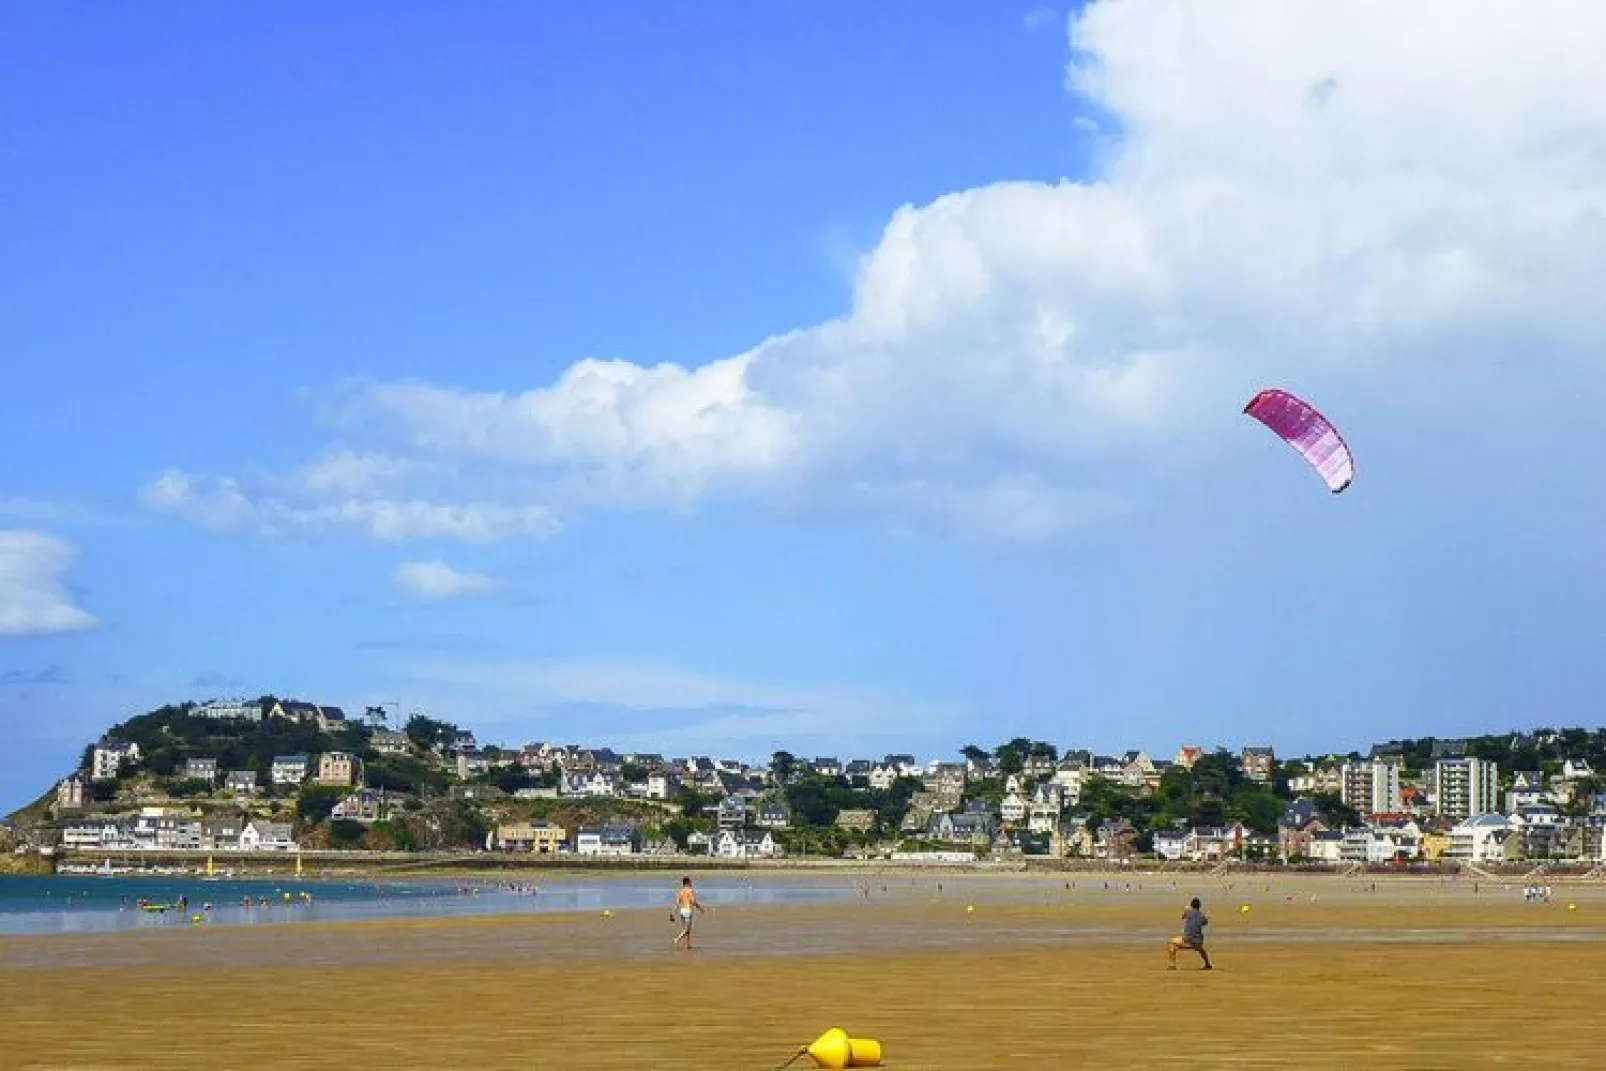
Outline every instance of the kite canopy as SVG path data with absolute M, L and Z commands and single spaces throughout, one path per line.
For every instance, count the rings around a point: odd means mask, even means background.
M 1291 446 L 1313 467 L 1333 494 L 1340 493 L 1351 484 L 1354 473 L 1353 455 L 1337 429 L 1312 406 L 1280 388 L 1259 391 L 1245 406 L 1244 412 L 1262 423 Z

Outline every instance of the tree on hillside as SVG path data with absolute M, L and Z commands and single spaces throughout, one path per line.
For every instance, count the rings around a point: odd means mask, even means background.
M 1153 800 L 1141 798 L 1128 788 L 1101 775 L 1089 775 L 1083 782 L 1079 806 L 1088 815 L 1090 828 L 1097 829 L 1114 820 L 1124 818 L 1140 828 L 1146 827 L 1155 809 Z
M 362 823 L 348 819 L 335 819 L 330 824 L 329 836 L 331 848 L 356 848 L 363 840 L 367 830 Z
M 439 834 L 441 846 L 474 849 L 482 848 L 490 828 L 478 809 L 465 800 L 457 800 L 439 816 Z
M 299 795 L 296 808 L 298 817 L 306 827 L 328 819 L 334 807 L 345 794 L 342 790 L 333 787 L 313 785 L 303 787 Z
M 506 794 L 511 796 L 520 790 L 534 785 L 535 779 L 521 766 L 515 764 L 498 767 L 475 779 L 476 782 L 494 785 Z
M 973 763 L 980 763 L 989 758 L 990 754 L 986 749 L 974 744 L 968 744 L 959 750 L 961 756 Z
M 688 819 L 694 819 L 699 817 L 707 810 L 712 810 L 717 803 L 717 798 L 709 795 L 704 795 L 688 785 L 682 785 L 674 798 L 674 802 L 679 805 L 682 814 Z
M 1361 825 L 1362 821 L 1359 812 L 1343 801 L 1339 794 L 1326 793 L 1316 795 L 1311 798 L 1313 807 L 1318 818 L 1330 829 L 1339 829 Z
M 841 810 L 856 807 L 860 801 L 860 795 L 837 779 L 813 774 L 806 774 L 796 778 L 785 787 L 785 797 L 795 822 L 816 826 L 830 826 Z
M 1023 737 L 1016 737 L 998 746 L 993 753 L 998 763 L 999 772 L 1004 775 L 1021 773 L 1025 759 L 1030 753 L 1033 742 Z
M 450 743 L 460 730 L 456 725 L 415 713 L 408 718 L 403 731 L 413 744 L 423 750 L 431 750 Z
M 784 750 L 778 750 L 772 754 L 770 765 L 770 773 L 773 782 L 778 785 L 784 785 L 792 779 L 797 767 L 797 760 L 793 754 Z
M 873 804 L 878 813 L 878 822 L 881 830 L 894 831 L 900 828 L 903 820 L 907 813 L 913 796 L 924 789 L 923 781 L 912 777 L 898 777 L 885 792 L 874 793 L 872 797 Z

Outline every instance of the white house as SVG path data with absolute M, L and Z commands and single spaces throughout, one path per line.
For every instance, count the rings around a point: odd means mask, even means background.
M 1183 858 L 1188 849 L 1190 837 L 1190 831 L 1184 828 L 1158 831 L 1153 835 L 1153 848 L 1156 854 L 1169 861 L 1177 861 Z
M 1007 792 L 1002 799 L 1000 806 L 1000 813 L 1003 820 L 1008 823 L 1018 824 L 1026 817 L 1028 806 L 1027 798 L 1022 792 L 1016 790 Z
M 1514 828 L 1507 816 L 1496 814 L 1478 814 L 1463 820 L 1449 831 L 1449 843 L 1444 854 L 1445 858 L 1476 863 L 1503 861 L 1509 857 L 1508 842 L 1514 837 Z
M 629 826 L 606 825 L 598 827 L 581 827 L 576 836 L 575 853 L 581 855 L 612 856 L 626 856 L 636 854 L 640 843 L 639 831 Z
M 1563 764 L 1561 775 L 1562 779 L 1570 781 L 1592 776 L 1593 774 L 1592 767 L 1586 759 L 1566 759 Z
M 1032 833 L 1051 834 L 1058 828 L 1059 820 L 1063 810 L 1063 789 L 1053 781 L 1045 781 L 1036 785 L 1033 791 L 1028 814 L 1028 828 Z
M 119 767 L 124 759 L 135 762 L 140 759 L 140 750 L 137 743 L 107 740 L 102 740 L 95 748 L 92 755 L 92 776 L 94 780 L 110 780 L 117 778 Z
M 66 823 L 62 829 L 62 843 L 64 847 L 79 849 L 112 849 L 130 846 L 133 840 L 126 829 L 113 819 L 84 819 Z
M 573 773 L 564 775 L 563 790 L 566 795 L 595 796 L 616 796 L 618 792 L 618 781 L 616 777 L 598 770 L 590 773 Z
M 771 858 L 777 854 L 777 848 L 769 830 L 758 831 L 726 829 L 720 832 L 715 838 L 712 845 L 712 854 L 726 858 Z
M 1550 795 L 1545 786 L 1541 771 L 1515 771 L 1512 776 L 1512 784 L 1507 793 L 1507 812 L 1515 812 L 1524 807 L 1544 803 L 1549 799 Z
M 1335 863 L 1341 861 L 1345 835 L 1341 830 L 1324 830 L 1316 831 L 1310 838 L 1307 854 L 1313 861 Z
M 188 779 L 203 780 L 210 783 L 215 782 L 218 772 L 218 764 L 217 759 L 208 757 L 186 759 L 183 775 Z
M 309 757 L 305 754 L 280 755 L 274 758 L 271 773 L 272 782 L 276 785 L 299 785 L 306 779 L 309 767 Z
M 194 715 L 223 720 L 261 721 L 263 716 L 262 706 L 259 702 L 236 699 L 213 699 L 195 708 Z
M 1062 763 L 1051 778 L 1053 783 L 1061 787 L 1064 805 L 1075 807 L 1079 801 L 1085 772 L 1080 764 Z
M 384 755 L 407 755 L 410 751 L 409 739 L 403 732 L 381 728 L 372 730 L 370 741 L 370 745 L 376 753 Z
M 295 851 L 298 847 L 293 838 L 293 830 L 291 824 L 270 822 L 261 820 L 253 820 L 245 825 L 239 836 L 240 849 L 246 851 Z

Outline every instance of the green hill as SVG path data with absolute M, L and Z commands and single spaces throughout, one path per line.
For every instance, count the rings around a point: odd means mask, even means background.
M 264 782 L 276 755 L 347 751 L 364 757 L 369 751 L 370 731 L 356 722 L 327 733 L 316 720 L 269 713 L 258 721 L 203 716 L 193 703 L 164 706 L 111 727 L 105 734 L 109 739 L 137 744 L 141 754 L 136 768 L 163 778 L 179 773 L 189 758 L 216 758 L 219 770 L 253 770 Z M 275 697 L 267 696 L 258 701 L 265 712 L 282 707 Z M 86 747 L 82 767 L 89 767 L 93 747 Z

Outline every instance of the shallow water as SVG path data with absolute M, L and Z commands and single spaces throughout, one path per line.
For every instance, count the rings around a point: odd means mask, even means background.
M 62 934 L 169 928 L 191 925 L 198 914 L 203 923 L 232 926 L 413 917 L 455 917 L 495 914 L 620 910 L 666 905 L 674 898 L 674 878 L 664 875 L 534 880 L 466 878 L 360 881 L 186 878 L 70 876 L 0 878 L 0 934 Z M 699 896 L 706 905 L 808 903 L 844 899 L 854 894 L 850 881 L 802 878 L 754 883 L 735 877 L 710 876 L 696 880 Z M 137 906 L 140 899 L 172 905 L 181 894 L 188 897 L 187 911 L 145 912 Z M 242 906 L 248 895 L 255 906 Z

